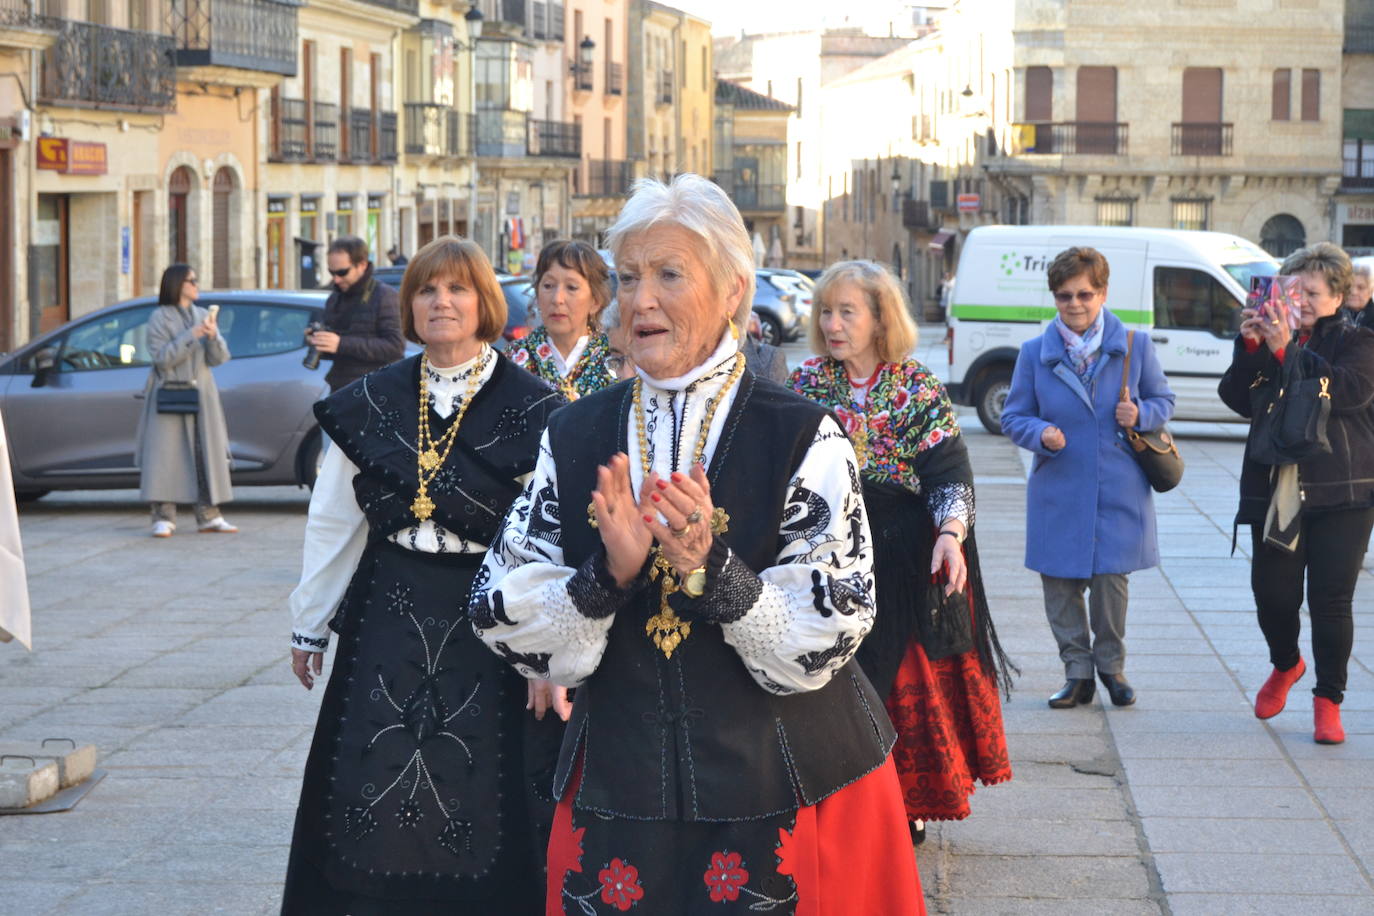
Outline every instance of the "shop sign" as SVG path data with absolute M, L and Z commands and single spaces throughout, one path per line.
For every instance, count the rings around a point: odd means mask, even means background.
M 1345 205 L 1345 218 L 1343 222 L 1349 224 L 1369 224 L 1374 223 L 1374 204 L 1358 204 L 1353 203 Z
M 978 212 L 980 208 L 980 195 L 975 193 L 965 193 L 957 195 L 957 208 L 959 212 Z
M 64 174 L 85 175 L 105 175 L 108 170 L 107 144 L 52 137 L 38 137 L 37 142 L 36 168 L 43 170 L 57 171 Z

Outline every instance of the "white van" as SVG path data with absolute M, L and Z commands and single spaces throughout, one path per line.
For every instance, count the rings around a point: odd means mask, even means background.
M 947 388 L 955 403 L 975 406 L 986 429 L 1000 434 L 1001 413 L 1021 344 L 1040 333 L 1057 313 L 1047 283 L 1047 266 L 1060 251 L 1076 245 L 1098 249 L 1109 261 L 1110 277 L 1106 307 L 1130 328 L 1148 331 L 1177 402 L 1175 418 L 1190 420 L 1237 420 L 1216 396 L 1217 383 L 1229 364 L 1241 309 L 1253 276 L 1276 274 L 1279 263 L 1261 248 L 1237 236 L 1224 233 L 1128 227 L 1068 226 L 991 226 L 972 229 L 963 246 L 947 318 L 950 370 Z

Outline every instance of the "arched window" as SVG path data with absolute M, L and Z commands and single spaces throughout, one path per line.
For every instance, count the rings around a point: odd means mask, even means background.
M 237 185 L 233 171 L 227 167 L 221 167 L 215 172 L 213 184 L 212 235 L 213 243 L 212 282 L 214 289 L 225 289 L 230 287 L 231 240 L 233 235 L 234 221 L 232 217 L 232 197 Z
M 187 230 L 188 226 L 189 196 L 195 182 L 195 176 L 191 169 L 183 165 L 172 172 L 168 182 L 169 248 L 169 263 L 189 263 L 189 252 Z
M 1283 258 L 1305 245 L 1306 241 L 1305 230 L 1301 222 L 1290 214 L 1282 213 L 1274 216 L 1265 222 L 1261 230 L 1260 246 L 1276 258 Z

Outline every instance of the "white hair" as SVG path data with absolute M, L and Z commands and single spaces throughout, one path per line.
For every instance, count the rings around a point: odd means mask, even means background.
M 601 312 L 599 318 L 602 331 L 608 333 L 618 330 L 620 322 L 620 307 L 618 295 L 612 297 L 609 303 Z
M 755 288 L 754 253 L 752 243 L 739 211 L 719 185 L 697 174 L 685 173 L 675 176 L 668 185 L 655 178 L 641 178 L 634 182 L 631 195 L 606 236 L 606 242 L 617 264 L 626 239 L 659 223 L 673 223 L 696 235 L 703 247 L 702 259 L 708 268 L 715 293 L 723 298 L 739 279 L 744 281 L 743 295 L 733 318 L 742 328 L 752 306 Z
M 1374 269 L 1368 261 L 1355 261 L 1352 266 L 1353 274 L 1363 276 L 1367 278 L 1374 278 Z

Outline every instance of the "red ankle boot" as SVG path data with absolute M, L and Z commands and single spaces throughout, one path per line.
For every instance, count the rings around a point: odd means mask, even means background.
M 1274 717 L 1285 708 L 1288 693 L 1292 686 L 1302 677 L 1306 670 L 1305 662 L 1300 657 L 1297 665 L 1285 671 L 1275 668 L 1258 693 L 1255 702 L 1255 716 L 1260 719 L 1268 719 Z
M 1333 745 L 1343 743 L 1345 739 L 1345 735 L 1341 722 L 1339 705 L 1325 697 L 1317 696 L 1314 700 L 1314 739 L 1317 744 Z

